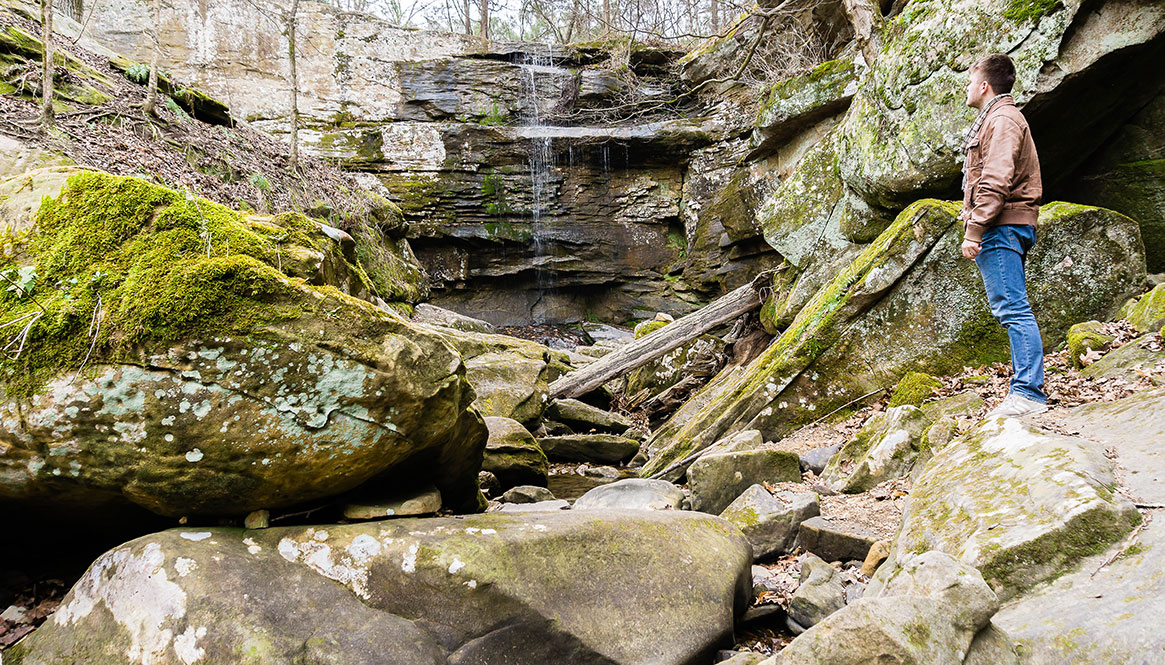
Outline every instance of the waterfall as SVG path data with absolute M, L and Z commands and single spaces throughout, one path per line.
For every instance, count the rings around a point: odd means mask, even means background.
M 553 138 L 550 132 L 538 132 L 536 128 L 546 127 L 540 107 L 544 94 L 553 94 L 552 89 L 540 92 L 538 83 L 539 75 L 557 72 L 550 54 L 550 47 L 546 46 L 546 53 L 524 53 L 521 60 L 525 114 L 523 125 L 535 129 L 531 134 L 527 148 L 532 197 L 531 202 L 531 237 L 536 284 L 540 297 L 554 288 L 553 272 L 541 268 L 551 258 L 542 221 L 543 212 L 553 193 L 551 185 L 551 169 L 555 159 L 552 144 Z M 535 313 L 535 319 L 541 318 Z

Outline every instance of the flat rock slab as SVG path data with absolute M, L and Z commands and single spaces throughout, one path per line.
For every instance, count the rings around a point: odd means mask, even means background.
M 366 520 L 375 519 L 382 519 L 386 517 L 412 517 L 428 515 L 433 515 L 439 511 L 442 505 L 441 493 L 434 487 L 430 487 L 420 491 L 401 496 L 387 498 L 381 501 L 364 501 L 347 504 L 343 510 L 344 517 L 350 519 Z
M 1075 567 L 1082 558 L 1102 551 L 1125 536 L 1142 519 L 1130 501 L 1113 492 L 1117 485 L 1112 461 L 1105 456 L 1104 445 L 1081 438 L 1064 436 L 1037 429 L 1016 419 L 986 420 L 939 451 L 916 480 L 904 509 L 902 526 L 894 541 L 895 555 L 878 570 L 878 577 L 893 573 L 895 557 L 901 559 L 913 553 L 939 549 L 977 568 L 1004 600 Z
M 691 464 L 687 471 L 688 484 L 691 491 L 692 509 L 704 512 L 719 514 L 739 496 L 752 485 L 763 483 L 797 482 L 801 481 L 800 462 L 798 456 L 792 452 L 773 450 L 749 450 L 715 454 L 706 454 Z
M 827 561 L 864 561 L 873 545 L 877 542 L 878 536 L 858 525 L 837 519 L 829 520 L 818 515 L 803 522 L 799 526 L 797 545 Z
M 568 425 L 576 431 L 604 433 L 620 435 L 627 431 L 631 426 L 631 422 L 624 416 L 600 409 L 575 399 L 558 399 L 553 401 L 547 409 L 546 417 Z
M 994 620 L 1023 647 L 1024 662 L 1033 665 L 1085 665 L 1116 663 L 1165 663 L 1165 635 L 1160 618 L 1165 615 L 1165 511 L 1155 510 L 1150 513 L 1152 520 L 1140 531 L 1134 543 L 1120 542 L 1102 554 L 1086 558 L 1077 570 L 1006 606 Z M 1112 402 L 1085 405 L 1071 410 L 1063 423 L 1086 437 L 1116 448 L 1120 480 L 1138 499 L 1151 503 L 1165 503 L 1165 419 L 1165 391 L 1155 389 Z M 1102 569 L 1102 564 L 1127 545 L 1126 552 Z
M 668 481 L 633 478 L 628 478 L 591 489 L 575 501 L 573 508 L 577 510 L 610 509 L 658 510 L 680 510 L 685 494 L 677 487 Z
M 1049 585 L 1004 607 L 994 619 L 1020 646 L 1025 665 L 1110 665 L 1165 663 L 1165 630 L 1161 619 L 1165 614 L 1165 511 L 1157 510 L 1153 521 L 1141 531 L 1133 548 L 1101 570 L 1100 566 L 1122 546 L 1117 544 L 1110 551 L 1084 560 L 1078 570 L 1059 578 Z
M 567 511 L 559 513 L 477 515 L 452 518 L 407 519 L 323 527 L 289 527 L 250 531 L 223 528 L 170 530 L 134 540 L 101 556 L 66 596 L 57 612 L 42 627 L 4 655 L 5 664 L 136 662 L 172 665 L 195 663 L 284 662 L 287 654 L 301 654 L 304 663 L 432 665 L 505 662 L 517 665 L 617 663 L 631 665 L 674 665 L 710 661 L 720 644 L 731 641 L 734 615 L 746 607 L 751 556 L 747 542 L 732 525 L 715 517 L 680 511 Z
M 609 434 L 575 434 L 539 438 L 538 443 L 550 460 L 573 462 L 590 462 L 606 464 L 623 462 L 630 459 L 638 452 L 640 445 L 639 441 Z
M 1165 390 L 1154 390 L 1140 393 L 1113 402 L 1082 405 L 1071 410 L 1063 423 L 1068 427 L 1079 431 L 1082 436 L 1099 441 L 1116 449 L 1119 463 L 1118 474 L 1123 485 L 1127 486 L 1138 499 L 1151 503 L 1165 503 Z

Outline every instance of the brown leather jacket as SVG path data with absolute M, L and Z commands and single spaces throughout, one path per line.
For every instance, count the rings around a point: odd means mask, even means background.
M 1042 184 L 1037 152 L 1026 120 L 1011 98 L 1003 98 L 991 107 L 968 151 L 967 182 L 960 219 L 964 222 L 964 239 L 978 242 L 989 228 L 999 225 L 1036 225 L 1042 194 Z

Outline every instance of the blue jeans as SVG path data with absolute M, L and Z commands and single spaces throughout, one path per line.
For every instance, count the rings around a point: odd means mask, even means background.
M 1012 392 L 1042 403 L 1048 401 L 1044 389 L 1044 370 L 1042 341 L 1038 325 L 1027 297 L 1024 269 L 1026 255 L 1037 239 L 1035 226 L 1001 225 L 990 229 L 983 235 L 980 252 L 975 260 L 983 280 L 992 314 L 1008 330 L 1013 372 L 1010 388 Z

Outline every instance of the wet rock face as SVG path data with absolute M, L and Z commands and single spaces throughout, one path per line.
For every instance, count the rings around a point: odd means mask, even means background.
M 5 662 L 27 665 L 55 662 L 242 662 L 249 657 L 272 663 L 288 653 L 306 653 L 317 662 L 434 664 L 448 662 L 494 662 L 502 652 L 510 663 L 608 663 L 677 665 L 711 657 L 721 640 L 731 638 L 734 612 L 744 609 L 748 595 L 749 545 L 734 527 L 717 518 L 673 511 L 591 511 L 582 512 L 494 514 L 462 518 L 408 519 L 321 528 L 279 528 L 254 531 L 227 529 L 176 529 L 138 539 L 101 556 L 65 598 L 60 610 L 37 632 L 5 655 Z

